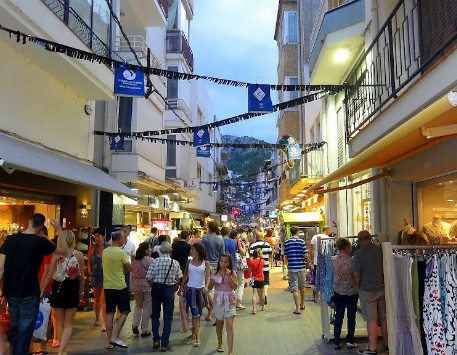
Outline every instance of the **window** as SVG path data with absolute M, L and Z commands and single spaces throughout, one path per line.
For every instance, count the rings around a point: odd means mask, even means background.
M 118 97 L 118 129 L 123 133 L 131 133 L 132 118 L 133 102 L 133 98 L 127 97 Z M 125 137 L 124 142 L 124 149 L 120 152 L 132 152 L 132 140 Z
M 285 11 L 284 14 L 284 36 L 283 38 L 284 44 L 294 44 L 298 43 L 298 33 L 297 12 L 295 11 Z
M 167 99 L 177 99 L 178 97 L 178 79 L 167 79 Z M 173 71 L 177 72 L 178 70 L 178 66 L 168 66 L 168 71 Z
M 212 184 L 207 184 L 208 186 L 208 194 L 212 196 L 213 194 L 213 184 L 211 183 Z M 210 172 L 208 175 L 208 181 L 212 182 L 213 180 L 213 176 Z
M 288 101 L 296 99 L 299 97 L 299 91 L 285 91 L 284 94 L 284 101 Z M 298 78 L 296 77 L 286 77 L 285 80 L 285 84 L 288 85 L 298 85 Z M 286 110 L 294 110 L 292 111 L 298 110 L 298 104 L 297 106 L 291 107 Z
M 175 178 L 177 177 L 176 160 L 176 144 L 173 144 L 167 143 L 166 167 L 166 177 L 171 178 Z M 170 140 L 176 140 L 176 135 L 167 135 L 167 139 Z
M 197 178 L 199 182 L 199 186 L 201 189 L 201 184 L 200 184 L 202 177 L 202 169 L 200 165 L 198 165 L 197 168 Z

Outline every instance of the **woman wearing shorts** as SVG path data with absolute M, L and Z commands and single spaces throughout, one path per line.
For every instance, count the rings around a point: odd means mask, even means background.
M 216 318 L 216 329 L 218 341 L 218 345 L 217 352 L 224 352 L 224 349 L 222 339 L 222 333 L 225 319 L 227 336 L 228 352 L 229 355 L 233 355 L 233 349 L 234 333 L 233 329 L 234 325 L 234 318 L 236 314 L 236 298 L 235 291 L 238 285 L 237 282 L 237 275 L 233 270 L 231 254 L 226 253 L 222 253 L 219 258 L 215 273 L 212 276 L 208 287 L 210 290 L 214 287 L 215 291 L 214 300 L 214 308 L 213 312 Z
M 250 282 L 252 289 L 252 314 L 255 315 L 256 313 L 256 292 L 259 297 L 260 302 L 261 306 L 261 311 L 266 310 L 264 292 L 264 276 L 263 269 L 265 261 L 262 258 L 262 254 L 261 249 L 257 249 L 253 251 L 253 258 L 247 259 L 248 266 L 251 274 L 251 278 Z

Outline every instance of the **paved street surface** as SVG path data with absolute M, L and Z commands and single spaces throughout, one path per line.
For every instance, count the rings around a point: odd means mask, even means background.
M 268 309 L 264 312 L 260 312 L 258 307 L 256 315 L 250 315 L 250 288 L 245 288 L 245 302 L 246 310 L 238 311 L 235 322 L 235 341 L 234 354 L 338 354 L 342 355 L 355 354 L 356 350 L 348 350 L 344 348 L 338 351 L 333 350 L 333 342 L 328 343 L 321 338 L 320 306 L 310 301 L 311 295 L 307 294 L 306 310 L 300 315 L 293 314 L 292 295 L 286 291 L 287 281 L 282 280 L 281 267 L 273 268 L 271 279 L 272 283 L 268 300 Z M 123 331 L 123 340 L 129 345 L 128 349 L 105 349 L 107 342 L 106 333 L 101 333 L 99 327 L 93 325 L 94 318 L 93 311 L 77 312 L 76 325 L 70 345 L 67 349 L 68 354 L 136 354 L 161 353 L 152 349 L 152 339 L 134 336 L 131 331 L 131 313 Z M 175 316 L 173 322 L 173 330 L 170 338 L 171 354 L 216 354 L 217 343 L 215 329 L 212 324 L 202 320 L 201 344 L 199 348 L 192 347 L 192 340 L 189 333 L 185 334 L 181 332 L 181 325 L 177 307 L 175 307 Z M 360 347 L 366 348 L 366 339 L 358 337 L 357 341 Z M 361 320 L 359 315 L 357 328 L 364 328 L 365 323 Z M 55 353 L 57 349 L 52 349 L 48 343 L 48 350 L 50 354 Z M 224 330 L 224 345 L 227 350 Z

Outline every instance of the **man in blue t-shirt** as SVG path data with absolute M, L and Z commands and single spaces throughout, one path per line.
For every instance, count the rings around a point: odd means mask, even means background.
M 304 300 L 305 296 L 305 278 L 306 258 L 308 253 L 305 241 L 299 238 L 298 235 L 299 229 L 293 225 L 290 229 L 291 235 L 290 239 L 286 240 L 284 244 L 284 258 L 289 270 L 289 290 L 293 295 L 295 306 L 294 314 L 300 314 L 305 308 Z M 297 290 L 300 292 L 300 303 L 299 303 Z

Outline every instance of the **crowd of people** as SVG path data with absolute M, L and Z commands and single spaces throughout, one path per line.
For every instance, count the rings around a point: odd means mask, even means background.
M 107 336 L 107 349 L 129 347 L 121 338 L 121 332 L 131 310 L 130 295 L 134 293 L 134 308 L 132 320 L 132 333 L 144 337 L 152 337 L 152 347 L 163 352 L 171 350 L 170 340 L 175 302 L 179 303 L 182 331 L 187 332 L 190 326 L 194 348 L 201 345 L 200 321 L 206 311 L 205 320 L 215 325 L 217 340 L 217 352 L 225 352 L 223 337 L 225 326 L 227 354 L 233 354 L 234 340 L 234 323 L 236 312 L 247 308 L 242 303 L 246 286 L 251 288 L 251 314 L 256 315 L 258 303 L 262 312 L 267 309 L 271 267 L 276 258 L 278 244 L 272 230 L 267 230 L 265 235 L 257 230 L 250 232 L 220 228 L 216 222 L 209 222 L 204 236 L 197 229 L 191 233 L 184 229 L 173 242 L 166 235 L 159 235 L 156 228 L 151 228 L 151 236 L 141 243 L 136 250 L 129 238 L 130 226 L 123 226 L 106 240 L 103 229 L 94 229 L 94 242 L 87 252 L 87 271 L 83 254 L 76 249 L 75 236 L 71 230 L 63 230 L 58 221 L 50 221 L 58 236 L 56 244 L 48 239 L 44 215 L 37 213 L 30 219 L 27 231 L 8 236 L 0 249 L 0 280 L 3 284 L 3 296 L 8 304 L 11 321 L 8 334 L 12 354 L 28 355 L 39 310 L 45 302 L 50 302 L 53 335 L 50 340 L 59 353 L 63 354 L 71 337 L 77 308 L 84 293 L 85 275 L 90 277 L 94 295 L 94 322 Z M 334 350 L 341 349 L 341 329 L 346 309 L 348 321 L 347 348 L 352 349 L 357 347 L 354 341 L 355 317 L 359 297 L 369 336 L 368 350 L 359 350 L 359 354 L 376 354 L 379 322 L 384 338 L 384 351 L 388 351 L 388 344 L 381 250 L 371 243 L 371 235 L 366 231 L 361 231 L 357 237 L 361 248 L 351 257 L 351 245 L 347 238 L 336 238 L 338 252 L 332 259 L 335 313 L 334 328 Z M 289 281 L 288 291 L 292 294 L 295 314 L 300 314 L 305 308 L 305 287 L 307 263 L 316 253 L 316 239 L 308 244 L 299 236 L 299 228 L 292 226 L 282 248 Z M 5 336 L 0 333 L 0 354 L 6 354 Z M 33 354 L 45 354 L 46 336 L 41 338 L 41 349 Z M 324 227 L 321 238 L 329 238 L 329 227 Z

